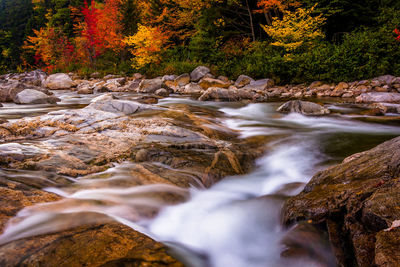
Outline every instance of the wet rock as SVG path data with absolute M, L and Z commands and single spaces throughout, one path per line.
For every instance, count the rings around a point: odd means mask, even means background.
M 162 80 L 163 82 L 168 81 L 174 81 L 177 77 L 177 75 L 164 75 L 162 78 Z
M 159 89 L 155 92 L 156 95 L 165 97 L 169 96 L 169 94 L 168 90 L 167 90 L 163 88 Z
M 400 201 L 400 164 L 400 138 L 396 138 L 368 151 L 356 154 L 344 160 L 343 163 L 316 174 L 301 193 L 287 201 L 284 208 L 284 221 L 288 224 L 298 221 L 308 220 L 315 224 L 327 226 L 331 241 L 338 255 L 343 255 L 337 259 L 340 265 L 356 264 L 360 266 L 392 266 L 386 264 L 399 259 L 398 243 L 391 238 L 390 232 L 384 232 L 400 215 L 399 209 Z M 354 254 L 349 254 L 349 247 L 353 248 Z M 386 239 L 387 245 L 381 242 Z M 397 229 L 392 231 L 397 234 Z M 344 255 L 348 255 L 347 259 Z
M 18 93 L 14 99 L 15 103 L 20 104 L 54 104 L 60 101 L 61 101 L 58 97 L 49 96 L 39 91 L 34 90 L 30 89 L 26 89 Z
M 400 253 L 397 251 L 400 246 L 400 229 L 396 229 L 391 231 L 383 231 L 379 232 L 376 236 L 375 255 L 375 264 L 378 266 L 390 267 L 391 266 L 397 266 L 400 261 Z
M 231 85 L 229 81 L 227 82 L 222 81 L 217 79 L 209 78 L 204 78 L 202 79 L 201 79 L 199 83 L 198 83 L 200 87 L 201 87 L 205 90 L 211 87 L 227 88 Z
M 237 90 L 233 90 L 216 87 L 212 87 L 208 89 L 200 96 L 199 100 L 202 101 L 212 100 L 223 101 L 237 101 L 239 100 L 239 96 L 237 94 Z
M 396 93 L 382 93 L 375 92 L 371 93 L 366 93 L 362 94 L 356 98 L 356 102 L 361 103 L 400 103 L 400 94 Z
M 254 81 L 251 77 L 244 75 L 240 75 L 237 79 L 234 85 L 235 87 L 240 88 L 241 88 L 245 86 L 250 84 L 250 82 Z
M 190 78 L 192 82 L 196 82 L 200 81 L 203 77 L 209 73 L 210 73 L 210 69 L 204 66 L 199 66 L 191 72 L 190 77 Z
M 330 113 L 330 111 L 322 106 L 312 102 L 309 102 L 297 100 L 295 100 L 287 102 L 278 108 L 277 111 L 283 113 L 299 113 L 305 115 L 325 115 Z
M 58 74 L 53 74 L 47 77 L 47 78 L 44 83 L 44 86 L 50 89 L 56 90 L 61 89 L 70 89 L 74 84 L 73 80 L 67 74 L 63 73 L 56 73 Z
M 138 92 L 143 93 L 154 93 L 158 90 L 161 89 L 163 82 L 161 77 L 158 78 L 142 80 L 139 85 Z

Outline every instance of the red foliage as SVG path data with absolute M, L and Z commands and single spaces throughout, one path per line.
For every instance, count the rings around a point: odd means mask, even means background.
M 93 57 L 97 57 L 101 52 L 103 47 L 103 43 L 100 38 L 100 34 L 97 27 L 99 19 L 100 12 L 95 6 L 95 2 L 96 1 L 92 0 L 90 9 L 86 0 L 84 2 L 84 7 L 82 8 L 82 12 L 86 26 L 82 31 L 82 36 L 86 38 L 87 40 L 88 49 L 92 51 L 91 52 Z
M 396 40 L 400 42 L 400 30 L 397 29 L 397 27 L 394 31 L 394 32 L 396 35 Z

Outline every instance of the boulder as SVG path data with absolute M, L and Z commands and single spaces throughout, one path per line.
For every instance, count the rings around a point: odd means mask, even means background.
M 162 89 L 158 89 L 155 93 L 157 96 L 161 96 L 165 97 L 169 96 L 170 93 L 169 92 L 167 89 L 161 88 Z
M 400 232 L 396 223 L 400 216 L 400 163 L 400 138 L 395 138 L 370 150 L 350 156 L 340 164 L 320 172 L 315 175 L 300 194 L 289 199 L 286 203 L 284 209 L 284 223 L 289 224 L 300 221 L 308 221 L 327 230 L 332 244 L 337 257 L 339 266 L 347 266 L 351 263 L 358 266 L 396 266 L 400 257 L 400 252 L 398 248 L 400 237 Z
M 47 77 L 47 78 L 44 83 L 44 86 L 50 89 L 56 90 L 61 89 L 70 89 L 74 84 L 73 80 L 67 74 L 63 73 L 56 73 L 58 74 L 53 74 Z
M 48 76 L 44 71 L 40 70 L 35 70 L 33 71 L 24 73 L 21 78 L 20 81 L 20 82 L 31 85 L 38 86 L 42 86 L 42 85 Z
M 382 85 L 388 85 L 390 86 L 395 81 L 396 77 L 391 75 L 382 75 L 384 76 L 380 76 L 376 78 L 379 82 L 381 82 Z
M 219 101 L 238 101 L 244 99 L 253 99 L 255 95 L 254 93 L 250 92 L 247 90 L 239 89 L 232 87 L 228 89 L 217 87 L 211 87 L 206 90 L 199 98 L 200 101 L 214 100 Z
M 277 111 L 283 113 L 299 113 L 305 115 L 325 115 L 330 113 L 329 109 L 327 109 L 320 105 L 312 102 L 302 101 L 298 100 L 294 100 L 285 103 L 278 108 Z
M 77 86 L 77 93 L 80 94 L 93 94 L 93 86 L 92 86 L 88 83 L 82 83 Z
M 14 82 L 1 82 L 0 80 L 0 102 L 11 102 L 13 101 L 17 94 L 26 89 L 31 89 L 42 92 L 48 95 L 52 95 L 52 93 L 48 90 L 44 88 L 35 86 L 13 81 Z
M 39 91 L 34 90 L 30 89 L 25 89 L 16 95 L 15 100 L 14 98 L 15 103 L 20 104 L 54 104 L 61 100 L 58 98 L 53 96 L 49 96 Z
M 251 77 L 244 75 L 240 75 L 237 79 L 234 85 L 235 87 L 240 88 L 244 87 L 244 86 L 248 85 L 253 81 L 254 81 Z
M 204 91 L 204 90 L 201 86 L 196 83 L 192 83 L 188 84 L 184 87 L 183 94 L 196 95 L 201 95 Z
M 229 82 L 225 82 L 221 80 L 210 78 L 205 78 L 201 79 L 199 83 L 198 83 L 200 87 L 201 87 L 206 90 L 207 89 L 211 87 L 227 88 L 232 84 L 228 81 Z
M 197 82 L 201 80 L 206 74 L 210 73 L 210 69 L 204 66 L 199 66 L 191 72 L 190 77 L 191 81 L 193 82 Z
M 190 79 L 190 75 L 186 73 L 187 74 L 183 74 L 175 78 L 174 81 L 176 85 L 177 86 L 182 87 L 180 86 L 185 86 L 190 83 L 191 77 Z
M 159 78 L 151 79 L 146 79 L 141 81 L 139 85 L 138 92 L 143 93 L 154 93 L 159 89 L 161 89 L 163 82 L 161 77 L 157 77 Z
M 340 82 L 335 88 L 334 90 L 337 91 L 341 91 L 345 90 L 349 88 L 349 84 L 344 82 Z
M 398 93 L 392 93 L 376 92 L 372 92 L 370 93 L 364 93 L 359 96 L 356 98 L 356 102 L 361 103 L 400 103 L 400 94 Z

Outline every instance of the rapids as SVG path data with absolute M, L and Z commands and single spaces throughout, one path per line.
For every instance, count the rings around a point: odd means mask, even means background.
M 0 245 L 21 238 L 64 230 L 84 224 L 116 220 L 169 246 L 178 258 L 188 266 L 204 267 L 287 266 L 319 266 L 318 262 L 284 259 L 280 255 L 286 249 L 283 241 L 290 233 L 280 225 L 280 210 L 286 197 L 299 193 L 314 173 L 341 161 L 351 154 L 368 149 L 384 141 L 400 135 L 400 124 L 372 123 L 363 122 L 360 107 L 343 104 L 328 103 L 328 107 L 333 111 L 332 115 L 321 117 L 306 117 L 299 114 L 279 115 L 275 110 L 281 103 L 277 102 L 252 104 L 215 102 L 202 102 L 180 97 L 169 97 L 159 101 L 158 106 L 179 109 L 187 105 L 199 108 L 198 115 L 203 115 L 202 110 L 217 112 L 217 122 L 238 132 L 241 139 L 253 139 L 268 147 L 266 154 L 257 160 L 254 170 L 248 174 L 226 178 L 207 189 L 200 181 L 193 179 L 189 190 L 170 185 L 155 185 L 129 186 L 131 171 L 136 166 L 129 161 L 118 164 L 103 172 L 75 178 L 59 176 L 58 180 L 68 181 L 61 186 L 46 177 L 52 174 L 31 171 L 1 170 L 2 176 L 27 180 L 34 184 L 39 184 L 47 190 L 63 197 L 60 201 L 42 204 L 23 209 L 8 225 L 0 238 Z M 21 106 L 7 105 L 0 109 L 0 118 L 13 119 L 36 115 L 67 108 L 80 108 L 90 103 L 90 97 L 81 98 L 67 92 L 56 92 L 63 101 L 56 106 Z M 318 252 L 326 265 L 335 267 L 333 255 L 322 244 L 307 244 L 321 248 Z M 16 153 L 28 153 L 36 147 L 17 144 L 2 144 L 0 151 L 13 149 Z M 119 94 L 121 98 L 131 99 L 130 94 Z M 159 162 L 160 168 L 170 168 L 163 165 Z

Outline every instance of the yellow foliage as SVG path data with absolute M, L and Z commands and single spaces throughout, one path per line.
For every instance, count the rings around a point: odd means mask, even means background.
M 124 40 L 125 44 L 131 47 L 129 50 L 134 55 L 132 67 L 141 68 L 151 63 L 156 63 L 160 61 L 160 54 L 166 46 L 169 36 L 165 33 L 161 31 L 160 27 L 152 27 L 146 26 L 139 24 L 137 33 L 135 35 L 126 37 Z
M 288 52 L 292 52 L 298 48 L 306 44 L 311 45 L 316 39 L 323 38 L 324 34 L 321 29 L 324 24 L 326 19 L 321 14 L 317 16 L 312 16 L 315 6 L 310 9 L 298 8 L 293 12 L 289 11 L 285 11 L 282 21 L 278 18 L 273 19 L 272 25 L 268 26 L 269 25 L 262 26 L 268 35 L 274 40 L 272 45 L 277 46 L 284 47 Z

